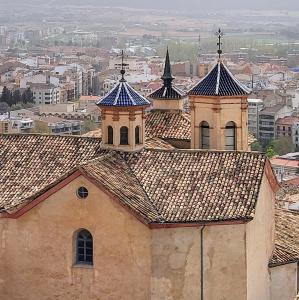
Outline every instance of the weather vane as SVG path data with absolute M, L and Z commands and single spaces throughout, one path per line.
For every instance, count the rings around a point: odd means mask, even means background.
M 121 64 L 116 64 L 119 66 L 121 66 L 121 70 L 120 72 L 122 76 L 122 79 L 120 80 L 124 81 L 125 67 L 129 65 L 125 63 L 124 62 L 125 57 L 127 57 L 127 55 L 125 55 L 124 50 L 121 50 L 121 53 L 117 56 L 120 57 L 121 57 Z
M 222 44 L 221 40 L 224 34 L 221 30 L 220 27 L 219 29 L 216 33 L 216 34 L 218 38 L 218 44 L 217 42 L 218 49 L 217 54 L 218 52 L 219 59 L 220 59 L 222 52 L 222 46 L 223 42 Z

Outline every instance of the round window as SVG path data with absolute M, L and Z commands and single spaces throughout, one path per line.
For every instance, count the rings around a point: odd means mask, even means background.
M 79 198 L 84 199 L 88 197 L 88 191 L 86 187 L 79 187 L 77 191 L 77 195 Z

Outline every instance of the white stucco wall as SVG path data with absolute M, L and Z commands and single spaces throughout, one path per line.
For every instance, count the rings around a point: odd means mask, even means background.
M 260 299 L 265 300 L 270 300 L 270 276 L 268 266 L 269 261 L 273 251 L 274 243 L 274 195 L 270 185 L 266 177 L 264 176 L 261 187 L 258 200 L 254 219 L 246 225 L 247 271 L 247 300 L 256 300 Z
M 274 267 L 270 269 L 271 279 L 271 300 L 294 300 L 297 293 L 297 263 L 290 264 Z

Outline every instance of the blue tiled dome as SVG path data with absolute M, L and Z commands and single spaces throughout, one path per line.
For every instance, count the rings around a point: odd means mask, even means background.
M 122 79 L 110 92 L 96 103 L 99 106 L 113 106 L 118 107 L 139 106 L 145 106 L 150 105 L 150 102 L 144 97 L 139 94 L 123 79 Z
M 218 96 L 223 97 L 228 96 L 237 96 L 248 95 L 251 91 L 237 80 L 223 63 L 222 61 L 218 61 L 218 62 L 210 72 L 193 88 L 188 92 L 189 95 L 208 96 Z

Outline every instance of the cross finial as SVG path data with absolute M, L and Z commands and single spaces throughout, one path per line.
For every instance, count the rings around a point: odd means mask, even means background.
M 118 56 L 122 57 L 121 58 L 121 64 L 116 64 L 121 66 L 121 70 L 120 72 L 122 76 L 121 81 L 125 81 L 124 77 L 125 71 L 125 67 L 129 65 L 125 63 L 124 64 L 125 55 L 126 57 L 124 50 L 121 50 L 121 52 Z
M 218 38 L 218 42 L 217 44 L 218 48 L 217 52 L 220 60 L 221 57 L 222 51 L 222 44 L 221 40 L 224 34 L 221 30 L 220 27 L 219 29 L 216 33 L 216 34 Z

